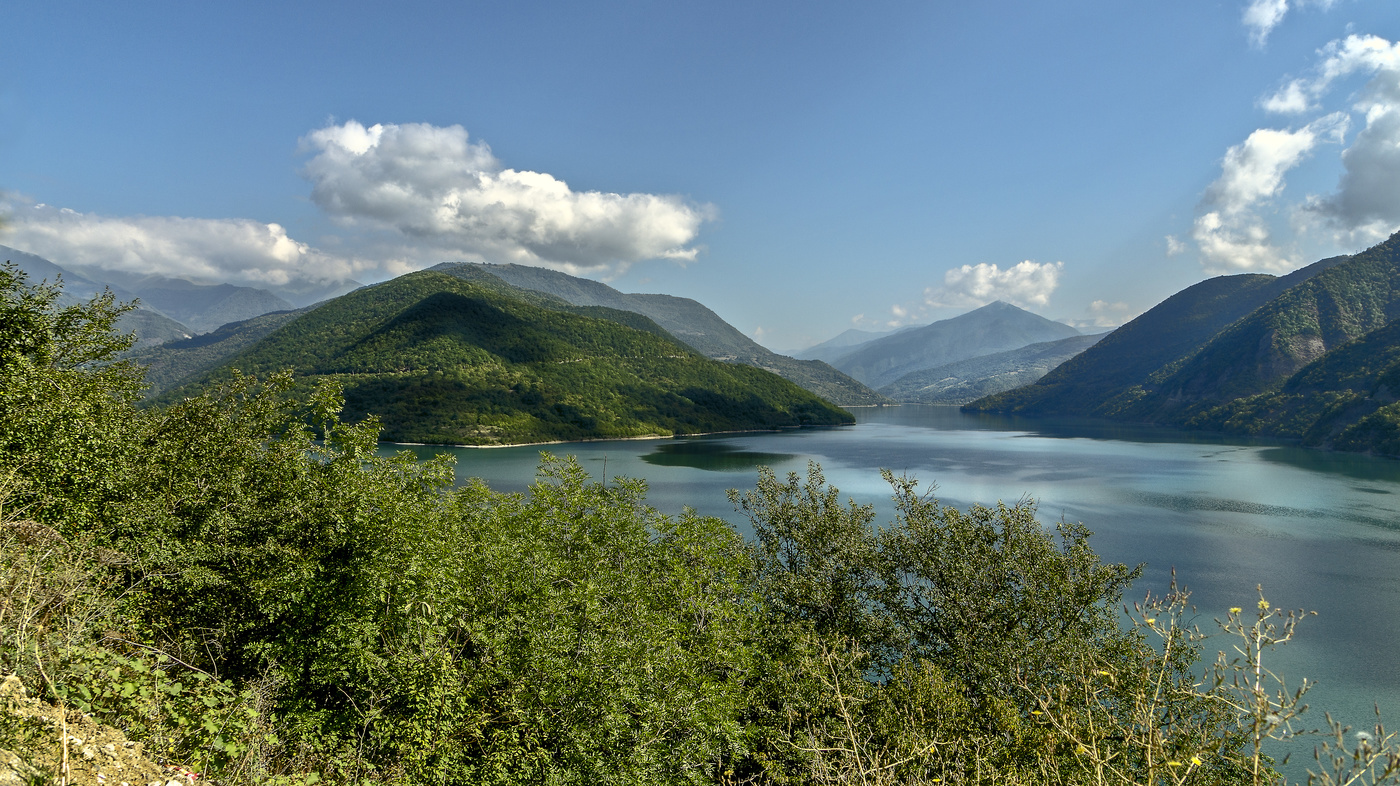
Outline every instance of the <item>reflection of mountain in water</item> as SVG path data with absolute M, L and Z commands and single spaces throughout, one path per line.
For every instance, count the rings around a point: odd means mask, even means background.
M 789 454 L 760 452 L 737 449 L 726 442 L 706 440 L 677 440 L 660 445 L 650 453 L 641 456 L 642 460 L 650 464 L 664 466 L 681 466 L 720 472 L 738 472 L 751 471 L 760 466 L 777 464 L 794 458 Z

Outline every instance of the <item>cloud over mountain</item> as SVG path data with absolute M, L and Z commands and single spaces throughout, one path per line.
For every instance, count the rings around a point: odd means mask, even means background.
M 1333 113 L 1295 131 L 1257 129 L 1243 142 L 1228 149 L 1224 157 L 1221 176 L 1207 188 L 1199 207 L 1200 213 L 1194 222 L 1193 237 L 1201 251 L 1203 264 L 1210 273 L 1239 272 L 1249 270 L 1285 271 L 1296 267 L 1296 262 L 1275 246 L 1266 225 L 1257 208 L 1283 191 L 1285 173 L 1295 167 L 1323 140 L 1341 141 L 1349 124 L 1345 113 Z
M 1352 108 L 1365 116 L 1365 126 L 1342 155 L 1343 170 L 1334 193 L 1309 200 L 1304 210 L 1337 230 L 1340 241 L 1361 244 L 1378 242 L 1400 227 L 1400 45 L 1375 36 L 1351 36 L 1341 42 L 1333 42 L 1323 50 L 1324 58 L 1312 80 L 1295 81 L 1286 88 L 1308 96 L 1319 96 L 1339 78 L 1358 72 L 1372 74 Z
M 472 142 L 462 126 L 439 127 L 426 124 L 377 124 L 370 127 L 351 121 L 313 131 L 301 140 L 305 149 L 314 153 L 302 172 L 312 184 L 312 201 L 345 225 L 393 230 L 410 246 L 424 246 L 470 259 L 549 266 L 572 272 L 621 269 L 644 259 L 694 260 L 698 250 L 692 244 L 702 223 L 713 216 L 713 207 L 692 205 L 677 196 L 576 191 L 550 174 L 504 168 L 484 142 Z
M 296 281 L 322 282 L 348 279 L 377 263 L 327 254 L 290 237 L 282 226 L 245 219 L 212 219 L 154 216 L 105 216 L 38 204 L 27 204 L 13 196 L 3 207 L 7 216 L 6 243 L 66 265 L 89 266 L 128 272 L 220 281 L 256 286 L 283 286 Z
M 1042 263 L 1026 260 L 1003 270 L 993 263 L 980 263 L 976 265 L 966 265 L 946 271 L 942 286 L 926 288 L 924 295 L 924 303 L 930 307 L 960 307 L 982 305 L 999 299 L 1020 306 L 1044 306 L 1058 285 L 1063 262 Z
M 242 218 L 213 219 L 170 216 L 107 216 L 34 203 L 19 194 L 0 195 L 0 214 L 7 219 L 6 242 L 61 263 L 148 274 L 276 287 L 293 282 L 323 282 L 401 274 L 445 261 L 470 260 L 546 266 L 570 272 L 616 273 L 644 259 L 694 260 L 699 250 L 694 244 L 700 225 L 714 216 L 714 209 L 673 196 L 576 191 L 550 174 L 504 168 L 484 142 L 473 142 L 461 126 L 439 127 L 423 124 L 365 126 L 353 121 L 314 130 L 300 141 L 311 155 L 302 172 L 312 186 L 311 201 L 348 230 L 345 236 L 327 241 L 330 248 L 354 250 L 335 254 L 290 237 L 284 226 Z

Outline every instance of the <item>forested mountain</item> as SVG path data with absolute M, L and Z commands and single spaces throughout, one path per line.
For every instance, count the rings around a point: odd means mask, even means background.
M 751 367 L 712 361 L 682 346 L 635 314 L 619 314 L 603 307 L 584 307 L 595 317 L 548 308 L 504 295 L 498 288 L 435 272 L 420 272 L 354 292 L 316 308 L 277 329 L 195 383 L 167 394 L 168 401 L 228 380 L 233 370 L 261 376 L 286 368 L 294 369 L 303 390 L 319 379 L 333 379 L 344 385 L 347 413 L 355 419 L 371 413 L 381 416 L 386 440 L 468 444 L 494 444 L 658 435 L 851 423 L 850 415 L 776 376 Z M 613 318 L 627 320 L 650 329 L 625 326 Z
M 1049 320 L 1004 302 L 998 301 L 962 315 L 871 341 L 837 360 L 836 368 L 867 384 L 877 387 L 887 385 L 912 372 L 938 367 L 970 358 L 1079 335 L 1075 328 Z
M 86 302 L 109 288 L 118 301 L 129 302 L 138 299 L 136 294 L 110 282 L 96 279 L 62 267 L 44 258 L 6 246 L 0 246 L 0 261 L 11 261 L 34 282 L 46 281 L 53 283 L 61 280 L 63 286 L 56 300 L 63 306 Z M 137 338 L 137 347 L 144 348 L 188 337 L 193 330 L 166 315 L 143 305 L 126 313 L 117 321 L 117 328 L 123 332 L 134 333 Z
M 1015 349 L 971 358 L 935 368 L 913 372 L 878 390 L 898 402 L 934 404 L 962 404 L 992 394 L 1030 384 L 1107 336 L 1102 334 L 1074 336 L 1056 341 L 1038 343 Z
M 175 340 L 156 346 L 137 349 L 124 357 L 146 367 L 147 395 L 153 397 L 187 381 L 195 375 L 213 368 L 310 309 L 301 309 L 294 311 L 283 311 L 260 315 L 251 319 L 226 324 L 213 331 L 196 336 Z
M 862 383 L 820 361 L 799 360 L 772 352 L 753 341 L 702 304 L 691 299 L 659 294 L 635 294 L 623 293 L 605 284 L 541 268 L 510 264 L 496 265 L 458 263 L 438 265 L 431 270 L 478 279 L 482 273 L 487 273 L 515 287 L 546 293 L 578 306 L 600 306 L 643 314 L 673 336 L 707 357 L 762 368 L 791 381 L 803 388 L 837 404 L 849 406 L 889 403 L 887 399 Z
M 1357 255 L 1327 259 L 1280 278 L 1262 275 L 1218 277 L 1185 289 L 1032 385 L 973 402 L 969 409 L 1033 415 L 1081 415 L 1303 439 L 1308 444 L 1397 454 L 1387 430 L 1395 418 L 1388 365 L 1398 334 L 1389 326 L 1400 312 L 1400 239 L 1400 234 Z

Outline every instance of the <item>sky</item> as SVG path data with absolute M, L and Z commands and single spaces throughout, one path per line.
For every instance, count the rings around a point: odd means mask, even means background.
M 268 287 L 348 279 L 369 283 L 449 260 L 534 264 L 605 281 L 620 290 L 691 296 L 770 349 L 797 350 L 854 328 L 879 331 L 951 317 L 998 298 L 1087 330 L 1120 324 L 1187 286 L 1217 274 L 1283 273 L 1322 258 L 1368 248 L 1400 226 L 1400 0 L 1226 0 L 1010 2 L 719 2 L 79 3 L 55 0 L 7 8 L 0 96 L 0 243 L 66 264 Z

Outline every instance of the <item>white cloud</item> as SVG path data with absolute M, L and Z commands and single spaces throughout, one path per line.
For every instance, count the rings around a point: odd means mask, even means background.
M 1335 81 L 1355 73 L 1392 72 L 1400 71 L 1400 45 L 1374 35 L 1351 35 L 1344 39 L 1331 41 L 1318 52 L 1323 57 L 1309 77 L 1290 80 L 1285 86 L 1260 101 L 1261 106 L 1269 111 L 1295 114 L 1314 110 L 1320 97 L 1326 93 Z
M 1176 256 L 1186 252 L 1187 248 L 1187 244 L 1173 235 L 1165 235 L 1166 250 L 1167 256 Z
M 698 249 L 692 245 L 703 222 L 713 217 L 713 207 L 692 205 L 679 197 L 637 193 L 623 194 L 573 190 L 564 182 L 546 173 L 503 168 L 484 142 L 472 142 L 462 126 L 438 127 L 426 124 L 379 124 L 367 128 L 354 121 L 313 131 L 301 141 L 313 154 L 303 172 L 313 186 L 312 201 L 344 224 L 396 231 L 412 247 L 466 258 L 547 266 L 569 271 L 618 271 L 645 259 L 694 260 Z
M 1288 9 L 1287 0 L 1251 0 L 1245 9 L 1242 20 L 1250 34 L 1251 42 L 1256 46 L 1263 46 L 1269 34 L 1284 18 Z
M 1303 210 L 1322 219 L 1337 231 L 1337 241 L 1346 244 L 1370 244 L 1384 239 L 1400 227 L 1400 46 L 1391 45 L 1386 58 L 1364 90 L 1354 109 L 1364 113 L 1366 125 L 1342 156 L 1343 169 L 1335 193 L 1310 200 Z
M 245 219 L 207 219 L 153 216 L 111 217 L 30 203 L 14 196 L 3 206 L 9 217 L 5 243 L 47 258 L 61 265 L 90 266 L 113 270 L 260 286 L 281 286 L 298 281 L 326 282 L 349 278 L 375 265 L 366 261 L 327 254 L 289 237 L 282 226 Z
M 1289 10 L 1289 0 L 1249 0 L 1242 15 L 1242 21 L 1249 32 L 1252 46 L 1263 47 L 1269 34 L 1283 21 Z M 1306 5 L 1317 5 L 1326 10 L 1334 4 L 1336 0 L 1293 0 L 1292 6 L 1296 8 Z
M 1221 176 L 1209 186 L 1201 201 L 1200 214 L 1194 222 L 1192 235 L 1202 253 L 1202 261 L 1208 272 L 1221 273 L 1255 270 L 1284 271 L 1297 267 L 1297 262 L 1273 245 L 1269 232 L 1257 210 L 1259 206 L 1277 196 L 1284 189 L 1284 175 L 1298 164 L 1322 141 L 1341 141 L 1349 120 L 1345 113 L 1333 113 L 1295 131 L 1257 129 L 1243 143 L 1230 147 L 1224 158 Z
M 1027 260 L 1002 270 L 996 264 L 982 263 L 975 265 L 966 265 L 946 271 L 942 286 L 925 289 L 924 303 L 930 307 L 958 307 L 982 305 L 997 300 L 1002 300 L 1021 306 L 1045 306 L 1057 286 L 1064 262 L 1040 263 Z

